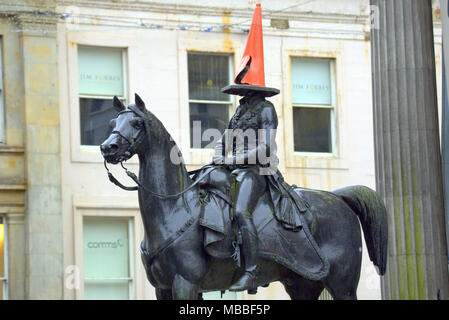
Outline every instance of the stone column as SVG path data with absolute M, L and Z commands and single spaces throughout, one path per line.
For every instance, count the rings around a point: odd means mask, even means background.
M 384 299 L 448 299 L 449 286 L 444 213 L 443 192 L 438 120 L 433 32 L 431 0 L 371 0 L 372 13 L 379 15 L 373 18 L 374 24 L 371 32 L 375 152 L 377 189 L 386 202 L 389 219 L 388 271 L 382 280 L 382 294 Z
M 61 182 L 59 115 L 58 60 L 56 34 L 58 17 L 32 14 L 22 14 L 17 17 L 22 29 L 21 40 L 23 67 L 24 113 L 25 168 L 27 183 L 25 218 L 26 248 L 26 299 L 63 299 L 63 275 Z

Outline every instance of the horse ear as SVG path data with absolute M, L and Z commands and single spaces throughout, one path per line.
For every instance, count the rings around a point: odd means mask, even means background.
M 145 104 L 138 94 L 136 92 L 135 97 L 135 103 L 137 107 L 143 111 L 145 110 Z
M 114 95 L 113 102 L 113 107 L 119 112 L 123 111 L 125 108 L 125 107 L 121 101 L 115 96 Z

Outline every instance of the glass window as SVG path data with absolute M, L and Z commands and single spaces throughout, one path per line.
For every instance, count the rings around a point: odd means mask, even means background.
M 241 300 L 242 298 L 242 293 L 240 292 L 235 292 L 225 291 L 222 295 L 221 291 L 213 291 L 211 292 L 203 293 L 203 300 Z
M 189 92 L 190 114 L 190 139 L 192 148 L 214 148 L 210 137 L 202 134 L 208 129 L 215 129 L 222 133 L 228 125 L 231 102 L 231 97 L 227 94 L 221 93 L 220 89 L 224 87 L 230 83 L 231 65 L 231 56 L 222 54 L 188 53 L 188 74 Z M 193 127 L 199 124 L 201 127 L 201 141 L 194 141 L 198 137 L 194 134 Z
M 0 143 L 4 143 L 6 142 L 5 135 L 5 117 L 4 100 L 3 79 L 3 75 L 2 56 L 3 58 L 2 51 L 2 37 L 0 37 Z
M 83 250 L 84 272 L 84 298 L 105 300 L 110 299 L 120 300 L 133 299 L 133 262 L 132 255 L 133 251 L 132 242 L 132 224 L 130 219 L 105 217 L 85 217 L 83 223 Z
M 82 126 L 81 133 L 81 144 L 86 145 L 100 145 L 110 134 L 112 130 L 109 125 L 110 120 L 117 116 L 117 112 L 112 106 L 112 100 L 108 99 L 86 98 L 80 98 L 80 122 Z
M 293 109 L 294 133 L 294 141 L 295 151 L 314 152 L 324 152 L 328 153 L 332 152 L 331 137 L 331 109 L 327 108 L 312 108 L 296 107 Z
M 123 100 L 125 99 L 125 86 L 124 49 L 102 47 L 78 46 L 78 80 L 79 94 L 81 142 L 82 145 L 99 145 L 108 137 L 112 129 L 108 125 L 109 121 L 117 116 L 117 112 L 112 105 L 112 98 L 114 95 Z
M 7 240 L 6 229 L 6 225 L 5 220 L 3 216 L 0 216 L 0 300 L 7 299 L 7 290 L 8 292 L 7 285 L 7 251 L 6 244 Z
M 291 74 L 292 92 L 293 114 L 294 142 L 294 151 L 300 152 L 333 153 L 333 136 L 335 105 L 335 88 L 333 76 L 333 60 L 330 59 L 292 58 L 292 70 Z

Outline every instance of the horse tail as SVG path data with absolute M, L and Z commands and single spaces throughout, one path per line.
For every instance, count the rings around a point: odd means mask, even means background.
M 364 186 L 350 186 L 333 191 L 333 193 L 341 197 L 357 215 L 361 223 L 370 259 L 376 267 L 377 274 L 384 275 L 386 271 L 388 240 L 388 228 L 386 208 L 382 199 L 374 190 Z

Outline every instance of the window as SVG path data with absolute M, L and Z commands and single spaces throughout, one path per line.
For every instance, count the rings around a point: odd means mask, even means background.
M 333 60 L 329 59 L 296 58 L 292 58 L 292 68 L 291 72 L 293 115 L 294 139 L 294 151 L 299 152 L 328 153 L 334 152 L 334 132 L 335 104 L 335 88 L 333 70 Z
M 4 99 L 3 76 L 3 72 L 2 59 L 3 55 L 2 54 L 2 37 L 0 37 L 0 143 L 4 143 L 6 142 L 5 133 L 5 118 Z
M 235 292 L 225 291 L 222 295 L 221 291 L 213 291 L 211 292 L 203 293 L 203 300 L 241 300 L 242 298 L 242 293 L 240 292 Z
M 124 62 L 125 50 L 120 48 L 99 47 L 89 46 L 78 46 L 78 73 L 80 116 L 80 132 L 82 145 L 99 145 L 109 136 L 111 129 L 109 126 L 109 121 L 117 116 L 117 112 L 112 105 L 112 96 L 118 96 L 121 100 L 125 100 L 125 81 L 126 77 L 125 73 Z
M 7 299 L 8 295 L 8 291 L 7 284 L 8 286 L 7 261 L 7 230 L 5 218 L 2 216 L 0 216 L 0 300 Z
M 190 146 L 193 148 L 214 148 L 213 140 L 212 136 L 204 132 L 208 129 L 218 130 L 221 134 L 226 129 L 229 121 L 230 106 L 232 104 L 230 95 L 223 93 L 219 90 L 230 83 L 231 65 L 231 55 L 221 54 L 188 53 L 188 72 L 189 94 L 190 122 Z M 198 125 L 201 126 L 199 131 Z
M 132 240 L 133 228 L 131 219 L 123 218 L 101 217 L 84 217 L 83 222 L 83 246 L 84 280 L 84 299 L 98 299 L 105 300 L 110 299 L 119 300 L 133 299 L 134 273 L 133 260 L 132 255 L 133 251 Z

